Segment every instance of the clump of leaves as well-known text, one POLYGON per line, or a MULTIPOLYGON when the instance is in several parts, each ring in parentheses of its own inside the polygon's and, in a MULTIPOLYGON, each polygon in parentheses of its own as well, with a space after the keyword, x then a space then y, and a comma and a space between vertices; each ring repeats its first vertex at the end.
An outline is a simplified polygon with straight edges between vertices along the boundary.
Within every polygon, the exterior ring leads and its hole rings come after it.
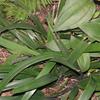
POLYGON ((24 20, 29 16, 33 13, 31 12, 35 12, 38 8, 39 10, 41 6, 47 7, 46 6, 47 4, 51 4, 52 2, 52 0, 1 0, 0 3, 0 5, 3 9, 2 10, 5 14, 7 17, 14 17, 14 19, 19 20, 24 20))
MULTIPOLYGON (((4 34, 7 32, 12 35, 16 37, 16 41, 13 41, 6 39, 1 35, 0 40, 0 45, 8 50, 11 54, 11 55, 5 63, 1 65, 0 70, 1 79, 0 86, 0 90, 1 94, 4 91, 10 90, 12 94, 12 96, 8 98, 9 97, 0 97, 3 100, 3 99, 16 100, 36 100, 34 99, 41 100, 50 99, 56 96, 54 95, 48 98, 43 96, 40 91, 43 88, 55 83, 61 76, 72 77, 76 77, 74 78, 78 81, 77 84, 72 85, 68 90, 66 94, 64 91, 64 94, 60 95, 61 100, 67 100, 65 99, 74 100, 77 96, 80 89, 83 93, 78 96, 78 100, 89 100, 92 96, 95 93, 99 98, 100 94, 100 59, 99 61, 100 53, 100 19, 96 12, 96 8, 94 2, 91 0, 82 0, 84 1, 76 0, 60 0, 56 14, 56 17, 52 16, 54 15, 49 14, 47 20, 48 25, 48 29, 46 30, 43 26, 39 20, 37 16, 29 16, 30 20, 35 24, 30 24, 23 22, 11 23, 6 20, 2 17, 0 19, 0 33, 5 32, 4 34)), ((59 93, 55 95, 59 97, 59 93)))

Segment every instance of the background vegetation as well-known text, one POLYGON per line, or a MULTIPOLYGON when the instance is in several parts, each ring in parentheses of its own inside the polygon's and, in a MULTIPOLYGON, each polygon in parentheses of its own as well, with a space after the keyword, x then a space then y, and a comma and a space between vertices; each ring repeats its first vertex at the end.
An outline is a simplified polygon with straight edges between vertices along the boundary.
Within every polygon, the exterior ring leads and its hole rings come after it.
POLYGON ((57 8, 53 9, 44 19, 44 23, 42 23, 38 17, 35 12, 41 5, 45 7, 47 4, 51 3, 51 0, 19 0, 13 1, 7 0, 3 0, 0 2, 1 8, 0 25, 0 46, 6 49, 10 54, 5 63, 0 64, 0 92, 1 94, 9 90, 10 94, 10 97, 4 96, 0 96, 0 100, 48 100, 60 98, 62 100, 88 100, 93 99, 93 97, 100 99, 100 11, 97 11, 95 3, 91 0, 59 0, 57 8), (59 87, 59 91, 58 91, 47 96, 43 94, 43 90, 49 87, 56 86, 55 85, 59 87))

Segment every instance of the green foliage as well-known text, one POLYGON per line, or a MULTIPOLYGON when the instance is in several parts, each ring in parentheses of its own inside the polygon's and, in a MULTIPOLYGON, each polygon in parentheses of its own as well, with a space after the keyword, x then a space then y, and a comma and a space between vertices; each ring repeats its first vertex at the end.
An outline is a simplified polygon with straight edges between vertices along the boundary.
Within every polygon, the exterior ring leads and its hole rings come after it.
POLYGON ((87 22, 91 19, 95 11, 95 7, 94 3, 90 0, 87 1, 87 0, 82 1, 82 2, 78 0, 70 1, 72 0, 66 0, 65 4, 62 9, 58 16, 57 20, 56 18, 55 27, 54 26, 56 32, 57 31, 71 29, 78 27, 82 24, 82 23, 87 22))
POLYGON ((53 1, 51 0, 1 0, 0 3, 0 5, 4 8, 2 9, 4 13, 5 11, 6 16, 9 17, 14 17, 14 19, 19 20, 24 20, 25 19, 38 9, 40 9, 41 5, 45 7, 46 7, 46 5, 51 3, 53 1))
POLYGON ((96 19, 91 21, 92 22, 85 23, 79 27, 85 32, 85 33, 95 40, 100 41, 99 28, 100 22, 100 18, 96 19), (99 25, 98 26, 98 24, 99 24, 99 25))
POLYGON ((78 60, 78 63, 82 72, 84 72, 88 70, 90 66, 90 55, 87 53, 85 53, 81 55, 78 60))
MULTIPOLYGON (((32 15, 28 14, 31 24, 24 21, 13 23, 6 19, 2 16, 0 16, 0 33, 2 33, 0 37, 0 46, 4 47, 9 51, 11 55, 10 55, 5 63, 0 65, 0 79, 1 77, 0 86, 0 93, 7 90, 12 92, 12 96, 8 98, 9 97, 0 97, 1 100, 47 100, 52 98, 45 97, 40 90, 48 86, 52 85, 62 76, 71 78, 71 76, 75 78, 78 82, 76 84, 72 85, 68 92, 61 96, 59 96, 59 92, 57 95, 63 100, 72 100, 76 99, 77 95, 80 90, 83 90, 82 94, 78 98, 78 100, 88 100, 92 97, 93 93, 100 96, 100 59, 99 61, 100 53, 100 33, 99 35, 100 27, 100 17, 94 18, 96 11, 95 6, 92 0, 60 0, 59 6, 55 17, 49 14, 47 20, 48 26, 47 24, 47 29, 44 28, 43 23, 41 23, 36 15, 32 15), (4 34, 9 34, 15 38, 9 38, 4 34)), ((24 5, 22 9, 31 10, 30 9, 25 6, 24 5)), ((16 3, 17 4, 22 1, 17 0, 16 3)), ((43 4, 42 0, 41 0, 42 4, 43 4)))

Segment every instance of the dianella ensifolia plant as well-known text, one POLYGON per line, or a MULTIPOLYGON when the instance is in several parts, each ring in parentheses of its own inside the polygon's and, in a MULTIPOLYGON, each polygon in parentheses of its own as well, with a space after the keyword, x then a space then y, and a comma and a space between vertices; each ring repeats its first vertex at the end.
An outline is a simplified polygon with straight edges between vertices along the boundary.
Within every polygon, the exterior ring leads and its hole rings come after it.
POLYGON ((10 55, 5 63, 0 65, 0 92, 9 91, 13 94, 9 97, 0 97, 1 100, 48 100, 53 98, 43 96, 40 90, 55 83, 61 76, 70 77, 74 77, 78 82, 72 86, 68 92, 64 94, 60 95, 61 100, 75 100, 76 97, 81 89, 82 93, 76 98, 79 100, 90 100, 90 99, 94 93, 100 99, 100 16, 100 12, 96 12, 96 6, 92 0, 59 0, 58 7, 56 13, 49 13, 47 17, 47 28, 45 29, 43 24, 39 21, 38 17, 34 15, 29 16, 28 20, 30 20, 31 24, 24 21, 18 21, 14 23, 8 22, 10 21, 3 18, 5 17, 0 17, 0 34, 1 32, 0 41, 0 46, 5 48, 9 51, 10 55), (13 39, 6 37, 6 33, 11 35, 15 38, 13 39))

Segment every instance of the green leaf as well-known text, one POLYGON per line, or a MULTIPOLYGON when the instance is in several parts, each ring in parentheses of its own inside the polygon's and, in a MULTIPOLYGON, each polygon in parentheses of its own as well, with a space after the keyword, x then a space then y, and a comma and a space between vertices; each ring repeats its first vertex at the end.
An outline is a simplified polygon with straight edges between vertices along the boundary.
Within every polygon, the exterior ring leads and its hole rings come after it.
POLYGON ((75 49, 76 48, 76 44, 79 44, 81 40, 73 36, 71 36, 70 43, 71 48, 75 49))
POLYGON ((79 70, 71 63, 67 61, 66 57, 53 57, 55 58, 51 59, 51 61, 57 62, 64 65, 69 68, 75 70, 73 71, 79 72, 79 70))
POLYGON ((23 96, 21 100, 29 100, 35 92, 35 90, 31 90, 33 91, 26 92, 24 96, 23 96))
POLYGON ((8 49, 8 51, 9 49, 11 53, 12 52, 16 54, 27 54, 38 55, 39 54, 36 50, 32 50, 26 47, 13 42, 8 40, 1 37, 0 38, 0 45, 8 49))
POLYGON ((0 73, 0 79, 3 79, 7 74, 8 73, 0 73))
POLYGON ((48 62, 43 69, 36 78, 37 79, 49 73, 50 73, 50 72, 55 65, 57 63, 52 62, 48 62))
POLYGON ((52 75, 48 74, 49 75, 46 75, 40 78, 27 82, 23 84, 22 85, 22 86, 17 87, 13 89, 13 93, 19 93, 24 92, 29 90, 33 90, 34 89, 39 88, 48 84, 56 80, 57 80, 57 76, 52 75))
MULTIPOLYGON (((36 66, 33 67, 32 65, 31 67, 27 68, 20 73, 16 76, 15 80, 18 80, 18 79, 28 78, 28 77, 36 77, 39 73, 40 72, 40 69, 36 66)), ((2 65, 0 65, 0 73, 6 73, 6 74, 9 73, 10 71, 13 70, 14 68, 16 68, 16 65, 12 63, 12 64, 6 65, 6 64, 2 64, 2 65)), ((22 62, 22 61, 16 63, 19 63, 22 62)), ((26 61, 26 59, 24 59, 26 61)), ((28 59, 27 59, 28 60, 28 59)))
POLYGON ((51 41, 46 44, 47 48, 48 48, 54 51, 60 51, 59 47, 57 45, 53 39, 52 41, 51 41))
POLYGON ((68 60, 68 62, 73 63, 71 64, 75 63, 76 60, 84 53, 87 48, 88 48, 89 44, 86 44, 86 42, 82 40, 77 44, 77 46, 76 47, 67 58, 68 60))
POLYGON ((98 41, 100 41, 100 32, 99 34, 100 30, 100 18, 96 19, 90 22, 82 24, 80 27, 88 36, 98 41))
POLYGON ((47 34, 47 33, 44 27, 37 16, 33 15, 35 16, 30 16, 30 18, 33 22, 35 25, 34 24, 34 29, 38 30, 39 34, 40 32, 41 34, 45 39, 47 34))
MULTIPOLYGON (((90 44, 89 45, 86 49, 85 52, 88 53, 94 53, 98 52, 99 54, 100 50, 100 43, 98 42, 93 42, 90 44)), ((79 44, 81 40, 73 36, 71 36, 70 45, 71 48, 74 49, 76 48, 76 44, 79 44)), ((88 45, 86 44, 88 43, 84 42, 84 46, 85 44, 88 45)))
MULTIPOLYGON (((49 74, 50 70, 51 71, 55 64, 54 62, 48 62, 43 69, 38 75, 36 78, 37 79, 45 75, 49 74)), ((22 99, 23 100, 27 100, 33 95, 36 90, 31 90, 33 91, 26 92, 22 99)))
POLYGON ((82 40, 83 41, 80 41, 76 47, 71 53, 64 55, 61 57, 56 57, 51 60, 54 61, 55 61, 60 63, 78 72, 80 71, 73 65, 77 60, 85 51, 89 45, 90 44, 86 44, 86 42, 82 40))
POLYGON ((71 93, 69 95, 69 100, 75 100, 76 95, 77 97, 78 91, 78 87, 76 85, 71 91, 71 93))
MULTIPOLYGON (((96 86, 95 91, 100 91, 100 84, 99 84, 100 83, 100 75, 95 75, 93 76, 93 79, 95 83, 95 86, 96 86), (94 77, 95 77, 95 78, 94 77), (97 77, 97 78, 96 77, 97 77), (95 79, 96 78, 96 79, 95 79)), ((80 81, 79 86, 81 89, 85 89, 86 85, 88 84, 89 81, 89 78, 85 78, 84 79, 80 81)))
POLYGON ((9 82, 17 75, 22 71, 32 65, 40 62, 43 61, 47 60, 61 54, 53 52, 46 52, 46 53, 39 55, 38 56, 29 58, 29 59, 24 61, 17 64, 16 67, 11 70, 7 75, 8 76, 4 78, 4 79, 0 84, 0 90, 2 91, 4 88, 8 83, 9 82))
POLYGON ((88 82, 88 84, 87 84, 85 89, 83 93, 79 98, 78 100, 89 100, 89 99, 92 95, 95 90, 95 88, 96 86, 94 81, 91 77, 90 80, 88 82))
MULTIPOLYGON (((47 99, 46 98, 43 93, 39 90, 38 90, 34 93, 35 94, 30 97, 32 98, 28 98, 29 96, 29 94, 25 95, 28 96, 26 98, 22 98, 19 100, 49 100, 47 99)), ((33 94, 30 92, 25 92, 28 93, 33 94)), ((34 91, 33 89, 32 91, 34 91)))
MULTIPOLYGON (((57 45, 54 40, 51 41, 46 44, 46 45, 48 48, 54 51, 60 51, 59 47, 57 45)), ((70 47, 69 40, 65 39, 61 39, 62 42, 67 49, 71 48, 70 47)))
MULTIPOLYGON (((96 85, 95 91, 100 91, 100 77, 99 73, 97 74, 98 73, 92 75, 92 76, 94 83, 95 81, 95 87, 96 85)), ((80 81, 79 86, 80 88, 85 89, 85 88, 89 81, 89 78, 84 78, 84 79, 80 81)))
POLYGON ((91 67, 89 68, 94 69, 100 69, 100 61, 96 60, 98 61, 91 62, 91 67))
POLYGON ((66 0, 60 0, 59 3, 58 15, 60 13, 65 4, 66 0))
MULTIPOLYGON (((43 94, 44 93, 42 93, 39 91, 38 91, 28 100, 49 100, 45 98, 43 94)), ((0 100, 21 100, 22 96, 22 95, 19 94, 18 96, 0 96, 0 100)))
MULTIPOLYGON (((0 33, 1 33, 7 30, 20 29, 26 29, 31 30, 35 30, 35 28, 31 25, 27 23, 21 22, 22 23, 17 22, 19 23, 15 23, 7 25, 5 22, 5 27, 0 28, 0 33)), ((4 20, 5 20, 5 19, 4 18, 4 20)))
MULTIPOLYGON (((38 89, 30 99, 26 99, 29 100, 47 100, 43 93, 39 90, 38 89)), ((24 99, 22 100, 27 100, 25 99, 24 99)))
POLYGON ((98 42, 94 43, 91 43, 86 50, 86 52, 90 52, 95 53, 95 52, 99 53, 100 51, 100 43, 98 42))
POLYGON ((15 88, 21 85, 34 79, 35 78, 27 78, 25 79, 17 80, 13 82, 11 82, 3 89, 6 90, 7 90, 15 88))
POLYGON ((96 91, 100 91, 100 71, 98 74, 94 74, 93 77, 93 78, 95 82, 96 87, 96 91))
POLYGON ((0 96, 0 100, 20 100, 21 98, 21 96, 12 96, 14 97, 6 96, 0 96))
MULTIPOLYGON (((41 44, 42 45, 40 41, 42 40, 39 38, 37 37, 39 37, 38 34, 37 34, 31 30, 23 30, 25 31, 21 30, 17 31, 16 29, 16 32, 13 33, 18 39, 20 41, 25 45, 31 49, 33 49, 33 50, 38 48, 40 45, 41 44)), ((15 31, 15 30, 14 29, 14 31, 15 31)), ((11 31, 10 30, 10 32, 11 32, 11 31)))
POLYGON ((82 72, 83 72, 87 71, 90 67, 90 57, 89 53, 85 53, 81 55, 78 60, 78 64, 82 72))
POLYGON ((83 1, 77 0, 72 1, 74 0, 66 0, 66 2, 59 15, 57 19, 56 20, 54 28, 54 31, 59 31, 64 30, 71 29, 79 27, 82 23, 87 22, 91 19, 95 11, 95 3, 94 5, 93 1, 89 0, 81 0, 83 1))

